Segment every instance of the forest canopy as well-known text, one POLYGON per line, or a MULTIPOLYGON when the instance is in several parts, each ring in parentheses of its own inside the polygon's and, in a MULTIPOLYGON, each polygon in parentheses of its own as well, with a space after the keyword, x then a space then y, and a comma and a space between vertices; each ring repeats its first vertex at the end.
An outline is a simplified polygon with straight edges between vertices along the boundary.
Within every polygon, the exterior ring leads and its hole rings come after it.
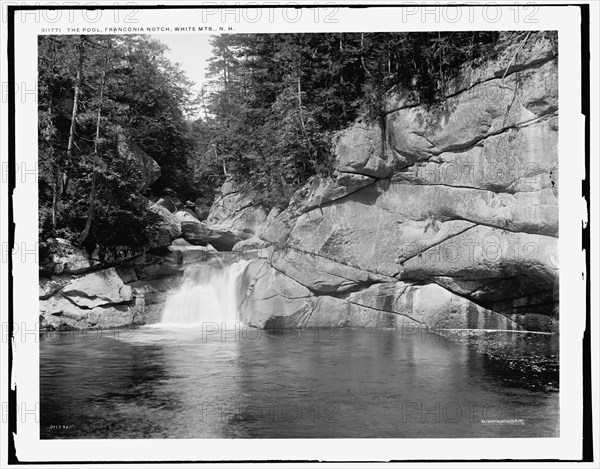
POLYGON ((148 200, 173 193, 182 200, 212 199, 226 177, 253 184, 262 192, 266 206, 285 206, 296 189, 314 175, 330 176, 333 170, 332 137, 359 118, 375 121, 382 119, 385 94, 396 85, 413 92, 420 101, 433 103, 443 97, 448 83, 461 65, 490 53, 499 37, 497 32, 428 32, 418 33, 231 34, 215 36, 211 39, 212 53, 207 71, 209 80, 200 95, 194 96, 191 82, 178 65, 167 60, 164 44, 145 35, 93 36, 39 36, 39 82, 40 240, 61 236, 91 249, 97 246, 145 246, 152 237, 156 216, 146 209, 148 200), (160 165, 160 177, 148 186, 143 161, 146 154, 160 165))
POLYGON ((145 36, 41 36, 39 42, 38 132, 40 173, 39 195, 41 240, 54 236, 62 236, 79 244, 142 246, 151 238, 154 217, 145 209, 146 201, 139 193, 144 184, 139 155, 145 153, 158 163, 162 175, 150 191, 159 191, 168 184, 178 191, 186 191, 188 158, 192 150, 192 142, 185 117, 185 108, 190 105, 190 82, 179 68, 168 61, 164 55, 165 46, 145 36))

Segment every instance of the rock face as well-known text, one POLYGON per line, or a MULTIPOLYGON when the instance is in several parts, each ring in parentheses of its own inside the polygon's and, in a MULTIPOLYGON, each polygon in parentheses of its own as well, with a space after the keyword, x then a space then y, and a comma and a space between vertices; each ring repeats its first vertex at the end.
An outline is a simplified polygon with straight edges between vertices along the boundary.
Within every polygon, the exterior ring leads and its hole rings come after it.
POLYGON ((160 217, 156 228, 158 231, 163 233, 164 243, 161 243, 162 246, 168 246, 171 240, 178 238, 182 235, 180 219, 174 214, 169 211, 166 207, 158 203, 149 202, 147 209, 160 217))
POLYGON ((40 288, 39 295, 41 328, 47 330, 98 329, 121 327, 128 327, 159 322, 168 296, 180 286, 183 271, 189 264, 207 261, 216 255, 215 249, 210 247, 188 246, 171 246, 159 255, 146 253, 127 260, 117 267, 112 267, 79 276, 65 274, 40 277, 40 288))
POLYGON ((135 311, 129 306, 133 298, 131 286, 125 285, 122 279, 114 268, 90 273, 75 279, 64 278, 40 279, 40 311, 43 323, 47 329, 63 330, 75 328, 102 327, 115 327, 129 325, 135 322, 135 311))
POLYGON ((211 207, 206 220, 207 225, 211 225, 220 229, 246 234, 245 238, 248 238, 257 232, 258 228, 267 219, 267 211, 254 187, 236 184, 232 180, 227 180, 223 185, 221 189, 221 193, 216 197, 211 207))
POLYGON ((363 288, 356 278, 346 283, 345 291, 351 293, 336 296, 318 293, 336 287, 331 282, 325 286, 319 284, 320 290, 309 289, 291 276, 271 267, 267 261, 254 261, 247 267, 242 284, 242 299, 240 313, 245 322, 257 328, 339 327, 409 328, 415 331, 422 325, 432 329, 460 328, 518 330, 523 328, 515 321, 486 309, 435 284, 421 285, 395 281, 374 283, 363 288))
POLYGON ((506 54, 515 55, 515 46, 476 68, 466 67, 451 84, 449 97, 437 105, 423 105, 410 100, 400 89, 388 97, 384 126, 359 122, 339 134, 335 142, 337 170, 333 179, 314 178, 297 192, 287 209, 263 223, 254 237, 239 245, 272 246, 268 259, 250 264, 241 309, 242 319, 262 327, 332 325, 397 327, 400 321, 433 327, 555 330, 558 319, 558 95, 556 42, 553 33, 533 33, 511 63, 506 54))
POLYGON ((394 160, 388 159, 383 147, 383 132, 379 127, 360 123, 340 133, 336 143, 337 169, 343 173, 356 174, 376 178, 384 178, 389 176, 393 172, 394 166, 394 160))
POLYGON ((126 287, 114 268, 110 268, 105 270, 91 273, 84 276, 74 281, 62 289, 62 295, 80 308, 91 308, 103 305, 124 303, 132 300, 131 287, 126 287))

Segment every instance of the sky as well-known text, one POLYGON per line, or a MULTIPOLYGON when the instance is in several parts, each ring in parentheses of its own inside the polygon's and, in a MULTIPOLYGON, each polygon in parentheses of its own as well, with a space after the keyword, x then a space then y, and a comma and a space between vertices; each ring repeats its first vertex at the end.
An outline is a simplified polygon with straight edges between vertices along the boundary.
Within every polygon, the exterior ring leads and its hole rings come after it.
POLYGON ((205 81, 205 71, 207 64, 207 60, 211 54, 211 48, 209 44, 210 35, 206 34, 159 34, 157 35, 150 35, 152 38, 157 39, 169 47, 169 50, 164 53, 172 62, 180 63, 181 67, 186 73, 189 79, 195 82, 194 90, 198 92, 202 91, 202 85, 205 81))

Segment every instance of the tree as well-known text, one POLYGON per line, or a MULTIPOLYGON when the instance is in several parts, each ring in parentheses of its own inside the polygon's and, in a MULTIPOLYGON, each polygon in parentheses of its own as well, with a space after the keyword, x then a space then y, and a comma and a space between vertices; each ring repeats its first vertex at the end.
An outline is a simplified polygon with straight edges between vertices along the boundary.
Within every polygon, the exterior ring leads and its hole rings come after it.
POLYGON ((197 157, 203 162, 202 177, 207 180, 221 180, 220 169, 224 164, 232 178, 257 185, 274 205, 286 203, 280 194, 288 194, 313 175, 329 176, 333 169, 331 138, 335 132, 346 127, 359 116, 375 122, 383 122, 385 95, 396 85, 413 92, 417 99, 430 104, 443 97, 448 82, 462 64, 490 51, 498 33, 478 32, 451 33, 429 32, 424 33, 338 33, 316 34, 230 34, 218 36, 212 40, 213 58, 209 60, 208 75, 212 80, 211 92, 203 96, 208 104, 202 127, 202 139, 195 139, 197 157), (220 160, 218 165, 213 165, 210 158, 220 160))
POLYGON ((92 166, 92 178, 87 216, 85 227, 78 240, 78 244, 82 244, 88 236, 93 216, 97 176, 97 162, 99 159, 99 154, 98 149, 100 142, 100 135, 102 108, 104 99, 104 90, 106 82, 106 76, 109 65, 109 51, 111 47, 111 39, 108 35, 105 40, 105 63, 102 71, 96 125, 96 131, 94 139, 94 144, 92 166))
POLYGON ((191 104, 189 89, 190 83, 178 67, 170 63, 163 55, 164 46, 146 36, 41 36, 39 40, 39 141, 41 169, 40 188, 40 235, 42 240, 55 236, 62 236, 91 248, 124 245, 132 247, 147 245, 153 235, 154 215, 144 209, 147 200, 138 193, 141 186, 141 171, 129 148, 138 148, 160 162, 163 177, 149 189, 147 195, 173 184, 177 189, 188 190, 189 158, 191 143, 186 120, 186 108, 191 104))
MULTIPOLYGON (((85 48, 84 44, 85 40, 85 36, 80 36, 78 46, 77 44, 78 56, 78 64, 73 93, 73 103, 69 135, 66 153, 67 153, 67 160, 68 168, 71 168, 73 164, 73 160, 72 153, 75 135, 75 131, 77 122, 79 97, 80 97, 82 81, 84 57, 85 57, 85 48)), ((63 189, 63 196, 66 192, 68 187, 69 175, 69 171, 67 171, 64 176, 63 189)))

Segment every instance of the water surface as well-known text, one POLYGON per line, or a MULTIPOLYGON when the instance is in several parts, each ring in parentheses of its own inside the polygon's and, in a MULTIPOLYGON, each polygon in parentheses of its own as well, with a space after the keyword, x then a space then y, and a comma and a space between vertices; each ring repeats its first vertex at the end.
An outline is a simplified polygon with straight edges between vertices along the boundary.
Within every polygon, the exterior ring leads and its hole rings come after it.
POLYGON ((559 394, 528 385, 522 375, 511 377, 511 370, 467 344, 456 343, 434 334, 405 335, 396 330, 295 330, 272 332, 244 329, 221 331, 211 328, 155 327, 127 330, 54 333, 43 335, 40 345, 41 438, 309 438, 558 437, 559 394))

